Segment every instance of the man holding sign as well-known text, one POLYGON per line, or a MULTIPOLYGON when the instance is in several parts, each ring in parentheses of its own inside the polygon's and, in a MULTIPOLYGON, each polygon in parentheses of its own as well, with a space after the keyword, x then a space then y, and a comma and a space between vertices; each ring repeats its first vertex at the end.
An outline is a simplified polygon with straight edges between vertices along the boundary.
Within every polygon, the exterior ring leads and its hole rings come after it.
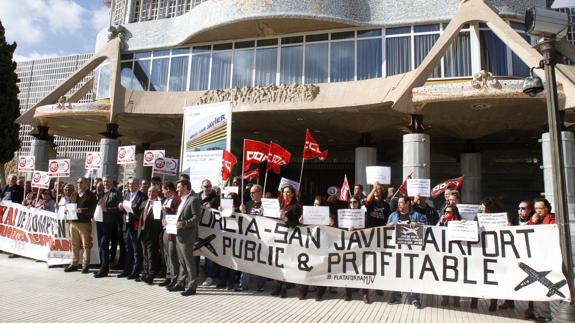
MULTIPOLYGON (((416 225, 416 223, 420 224, 427 225, 427 218, 422 214, 413 210, 412 210, 409 198, 402 196, 398 197, 398 205, 397 210, 390 215, 387 225, 393 225, 399 223, 405 223, 410 224, 413 229, 416 225)), ((417 309, 421 309, 420 295, 418 294, 412 293, 410 303, 416 307, 417 309)), ((401 299, 401 292, 393 292, 390 299, 389 304, 396 304, 400 303, 401 299)))

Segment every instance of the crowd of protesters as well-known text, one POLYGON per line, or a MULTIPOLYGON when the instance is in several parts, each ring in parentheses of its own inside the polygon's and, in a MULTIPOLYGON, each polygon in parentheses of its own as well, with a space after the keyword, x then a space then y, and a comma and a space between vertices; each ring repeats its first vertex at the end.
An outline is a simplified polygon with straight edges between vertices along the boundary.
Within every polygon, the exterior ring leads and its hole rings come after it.
MULTIPOLYGON (((70 226, 73 260, 63 271, 67 272, 80 271, 85 274, 90 273, 90 240, 97 237, 100 248, 100 267, 92 276, 98 278, 109 277, 110 269, 121 271, 115 277, 155 284, 155 278, 160 278, 159 286, 186 296, 195 294, 199 283, 200 257, 192 255, 198 232, 198 223, 201 212, 220 207, 221 190, 205 179, 199 191, 194 191, 187 176, 183 174, 176 183, 162 181, 159 177, 141 180, 131 177, 121 186, 108 176, 94 181, 86 178, 78 178, 76 185, 60 183, 53 185, 51 189, 33 189, 18 180, 17 176, 11 176, 9 182, 1 191, 0 199, 54 212, 69 203, 77 203, 77 220, 70 220, 70 226), (165 214, 177 214, 177 234, 167 234, 165 214), (97 236, 91 238, 93 222, 97 227, 97 236), (83 260, 79 259, 80 249, 84 250, 83 260), (161 214, 157 214, 157 205, 161 205, 161 214), (95 216, 100 217, 98 221, 94 221, 95 216), (22 187, 27 187, 25 194, 22 187)), ((360 184, 355 185, 349 201, 341 201, 338 194, 327 197, 316 195, 313 206, 330 206, 330 226, 337 227, 337 210, 364 208, 365 212, 365 228, 405 223, 444 226, 450 221, 462 219, 457 206, 460 202, 459 192, 447 189, 444 193, 445 203, 436 209, 430 206, 423 196, 409 197, 396 193, 394 188, 374 183, 367 195, 360 184)), ((287 297, 287 290, 296 286, 282 281, 272 282, 265 278, 227 268, 205 258, 203 269, 205 279, 200 285, 239 291, 249 290, 251 280, 255 278, 255 290, 262 292, 270 285, 272 296, 287 297)), ((550 204, 545 198, 519 201, 517 213, 508 213, 508 225, 538 225, 556 223, 550 204)), ((236 212, 259 216, 263 216, 262 197, 270 197, 275 194, 264 192, 261 185, 249 184, 244 187, 244 194, 231 193, 225 197, 233 199, 236 212)), ((276 195, 280 201, 281 213, 280 220, 292 227, 303 225, 302 207, 298 193, 292 186, 286 186, 276 195)), ((527 318, 543 321, 551 320, 549 302, 530 302, 526 314, 527 318)), ((297 289, 299 299, 305 299, 309 292, 314 292, 316 301, 321 301, 326 292, 337 293, 335 288, 299 285, 297 289)), ((480 213, 504 212, 499 200, 487 196, 480 202, 480 213)), ((516 304, 509 300, 500 301, 492 299, 488 311, 513 308, 516 304)), ((418 309, 422 306, 421 295, 413 293, 409 295, 409 302, 418 309)), ((391 292, 389 303, 400 303, 403 295, 399 292, 391 292)), ((355 290, 347 287, 344 292, 344 300, 351 301, 355 290)), ((363 302, 370 303, 369 289, 362 289, 361 293, 363 302)), ((460 297, 451 297, 453 306, 461 307, 460 297)), ((444 295, 440 306, 448 306, 451 298, 444 295)), ((471 308, 478 308, 478 299, 472 298, 469 303, 471 308)), ((239 179, 235 178, 232 185, 239 186, 239 179)), ((376 296, 383 296, 384 292, 377 289, 376 296)))

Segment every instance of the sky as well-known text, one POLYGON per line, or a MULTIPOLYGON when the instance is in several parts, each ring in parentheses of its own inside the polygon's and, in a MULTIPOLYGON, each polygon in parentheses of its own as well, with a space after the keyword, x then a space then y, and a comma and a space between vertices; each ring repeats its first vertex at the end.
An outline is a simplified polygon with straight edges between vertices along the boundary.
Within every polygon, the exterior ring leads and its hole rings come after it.
POLYGON ((84 53, 94 53, 96 36, 99 31, 107 27, 109 18, 108 8, 103 4, 103 0, 0 0, 0 20, 6 31, 6 38, 9 43, 16 42, 17 46, 14 58, 17 61, 84 53))

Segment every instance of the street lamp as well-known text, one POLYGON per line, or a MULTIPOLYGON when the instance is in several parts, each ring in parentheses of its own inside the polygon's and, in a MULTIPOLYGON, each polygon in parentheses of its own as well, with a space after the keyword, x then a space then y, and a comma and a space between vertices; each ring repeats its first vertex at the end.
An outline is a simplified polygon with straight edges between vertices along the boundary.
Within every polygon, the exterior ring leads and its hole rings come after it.
MULTIPOLYGON (((552 178, 552 192, 554 200, 557 222, 559 227, 560 241, 562 253, 571 299, 570 303, 562 302, 555 317, 556 322, 575 322, 575 311, 573 283, 573 262, 570 238, 569 215, 566 194, 563 151, 562 144, 560 140, 561 131, 560 124, 560 118, 555 71, 556 60, 555 41, 564 37, 569 23, 567 15, 561 12, 540 8, 528 8, 525 17, 525 29, 530 35, 540 37, 540 40, 536 46, 545 57, 540 64, 545 71, 547 87, 546 91, 548 122, 549 129, 552 178)), ((524 86, 524 92, 530 94, 541 88, 536 87, 526 88, 527 80, 524 86)), ((533 69, 531 69, 531 78, 533 79, 533 69)))

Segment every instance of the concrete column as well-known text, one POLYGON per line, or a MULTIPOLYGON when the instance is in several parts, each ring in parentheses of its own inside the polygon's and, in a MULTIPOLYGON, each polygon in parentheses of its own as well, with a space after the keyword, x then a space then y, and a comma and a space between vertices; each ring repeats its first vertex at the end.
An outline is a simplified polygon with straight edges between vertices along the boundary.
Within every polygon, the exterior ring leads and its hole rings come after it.
POLYGON ((480 203, 482 196, 481 166, 481 154, 477 153, 464 153, 460 155, 460 164, 461 174, 465 176, 463 185, 461 191, 461 200, 463 203, 476 204, 480 203))
POLYGON ((134 172, 134 176, 140 179, 149 179, 151 174, 151 168, 153 167, 145 167, 143 166, 144 154, 142 150, 141 152, 137 152, 135 156, 136 160, 136 163, 133 172, 134 172))
MULTIPOLYGON (((565 174, 566 186, 567 190, 566 194, 569 211, 569 215, 571 227, 571 235, 575 234, 575 168, 575 137, 572 132, 564 131, 561 134, 562 145, 564 153, 565 174)), ((554 198, 552 194, 552 175, 550 149, 550 142, 549 133, 542 133, 542 155, 544 178, 545 197, 551 204, 554 210, 554 198)), ((571 241, 575 241, 574 236, 571 241)))
POLYGON ((355 182, 349 182, 350 188, 353 191, 353 185, 357 183, 362 184, 366 192, 367 190, 365 166, 376 166, 377 162, 377 149, 373 147, 357 147, 355 150, 355 182))
POLYGON ((102 159, 102 167, 99 173, 101 177, 105 176, 109 176, 114 179, 118 180, 118 174, 117 155, 119 143, 117 139, 107 138, 102 138, 100 141, 100 151, 102 159))
POLYGON ((406 178, 413 171, 413 178, 426 179, 430 179, 430 136, 422 133, 415 133, 411 134, 407 134, 403 136, 403 178, 406 178))
POLYGON ((56 159, 56 152, 53 147, 53 143, 51 140, 33 139, 31 143, 31 150, 32 154, 35 158, 35 170, 48 171, 48 163, 49 159, 56 159))

